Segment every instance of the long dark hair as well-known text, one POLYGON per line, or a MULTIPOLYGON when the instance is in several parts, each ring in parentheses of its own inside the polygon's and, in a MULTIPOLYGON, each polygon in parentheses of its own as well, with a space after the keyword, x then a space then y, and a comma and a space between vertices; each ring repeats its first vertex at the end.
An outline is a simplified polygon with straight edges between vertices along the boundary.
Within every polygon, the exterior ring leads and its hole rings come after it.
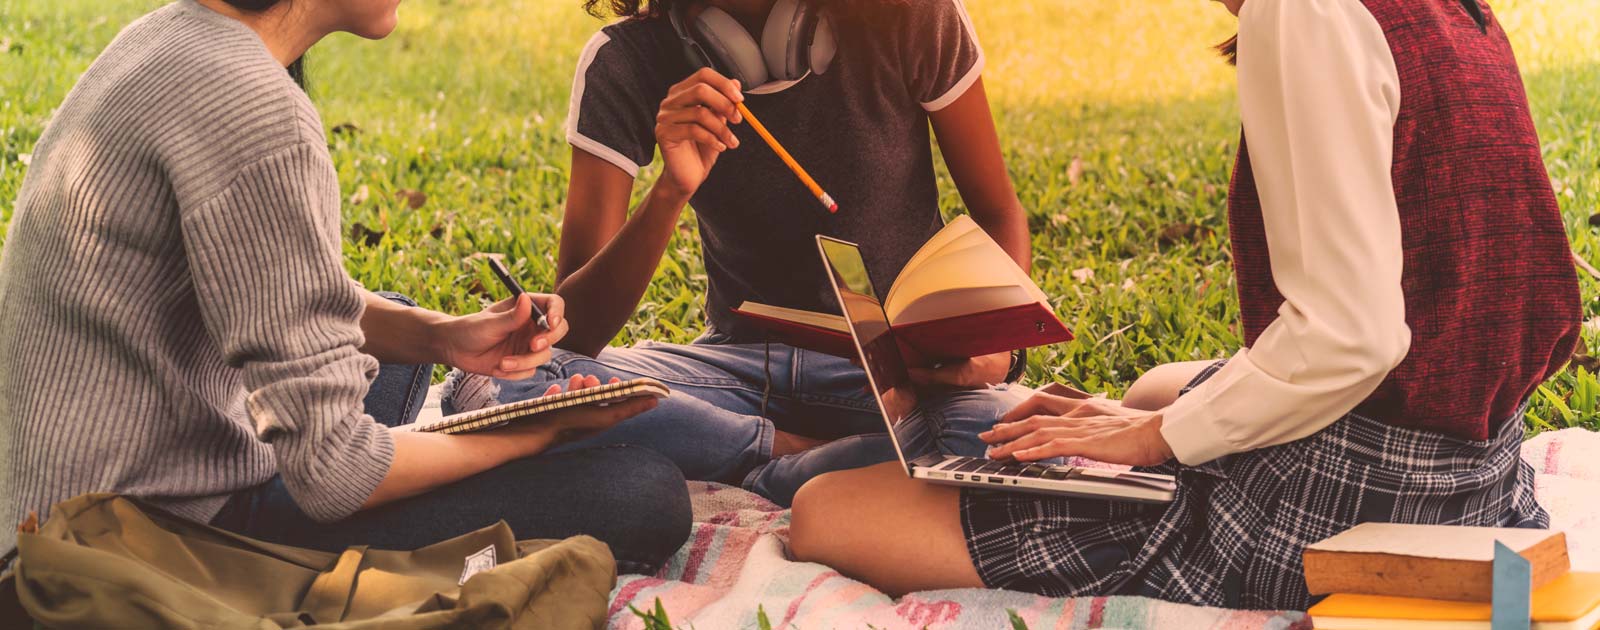
POLYGON ((1236 65, 1237 61, 1237 34, 1227 40, 1215 46, 1215 48, 1224 58, 1230 65, 1236 65))
MULTIPOLYGON (((231 6, 239 10, 252 13, 259 13, 264 12, 281 3, 289 2, 291 0, 222 0, 231 6)), ((307 82, 304 56, 293 61, 287 68, 288 74, 303 90, 307 89, 307 82)))

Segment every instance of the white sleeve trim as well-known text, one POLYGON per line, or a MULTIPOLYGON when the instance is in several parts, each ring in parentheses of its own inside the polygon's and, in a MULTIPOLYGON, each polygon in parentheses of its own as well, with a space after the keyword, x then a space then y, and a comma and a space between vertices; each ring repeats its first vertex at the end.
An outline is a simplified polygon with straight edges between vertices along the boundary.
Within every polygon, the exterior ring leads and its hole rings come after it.
POLYGON ((588 42, 583 50, 578 63, 573 83, 565 128, 567 141, 573 146, 615 165, 631 177, 637 177, 640 169, 639 165, 616 150, 598 141, 583 135, 578 130, 579 115, 586 85, 586 75, 601 47, 610 41, 610 36, 603 31, 598 31, 588 42))
POLYGON ((940 96, 931 101, 920 103, 926 112, 934 112, 944 109, 963 96, 980 77, 985 66, 986 58, 975 28, 962 0, 951 0, 955 5, 968 35, 977 51, 977 57, 972 66, 964 76, 950 89, 940 96))

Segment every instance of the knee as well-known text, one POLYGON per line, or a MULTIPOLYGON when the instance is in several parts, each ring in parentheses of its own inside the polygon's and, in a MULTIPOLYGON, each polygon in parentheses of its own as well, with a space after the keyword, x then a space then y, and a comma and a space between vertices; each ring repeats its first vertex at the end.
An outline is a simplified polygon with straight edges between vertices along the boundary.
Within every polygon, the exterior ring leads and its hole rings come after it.
POLYGON ((1129 388, 1122 399, 1123 406, 1134 409, 1150 411, 1160 410, 1174 403, 1182 386, 1179 366, 1175 364, 1161 364, 1142 374, 1129 388))
POLYGON ((795 495, 792 506, 789 536, 789 551, 797 561, 828 564, 824 557, 827 548, 825 542, 833 520, 828 511, 846 501, 839 494, 847 483, 848 470, 820 475, 806 482, 795 495))
POLYGON ((691 529, 692 513, 686 482, 680 471, 671 461, 651 450, 630 446, 598 448, 593 452, 603 460, 603 467, 612 478, 604 485, 608 495, 594 497, 597 501, 613 506, 613 516, 606 539, 617 559, 620 571, 630 573, 652 573, 677 551, 688 538, 691 529))

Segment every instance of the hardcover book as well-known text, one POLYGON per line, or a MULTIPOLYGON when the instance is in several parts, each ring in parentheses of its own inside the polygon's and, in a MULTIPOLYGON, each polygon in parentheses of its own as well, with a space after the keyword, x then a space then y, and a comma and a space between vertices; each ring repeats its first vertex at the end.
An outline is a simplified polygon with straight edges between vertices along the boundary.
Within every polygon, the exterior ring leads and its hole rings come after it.
MULTIPOLYGON (((925 244, 904 267, 881 301, 896 338, 909 358, 925 360, 961 359, 1068 341, 1073 338, 1037 285, 974 221, 964 215, 953 220, 925 244)), ((733 312, 770 332, 777 341, 846 358, 856 356, 843 316, 745 302, 733 312)))
MULTIPOLYGON (((1467 602, 1356 594, 1336 594, 1328 597, 1308 611, 1317 630, 1490 630, 1491 606, 1488 602, 1467 602)), ((1600 625, 1600 573, 1571 572, 1559 577, 1532 592, 1532 630, 1592 630, 1600 625)))
POLYGON ((1535 590, 1570 570, 1565 534, 1550 530, 1377 523, 1365 523, 1307 547, 1303 557, 1307 587, 1312 594, 1344 593, 1381 595, 1478 602, 1489 602, 1492 594, 1494 542, 1499 541, 1528 560, 1532 567, 1532 585, 1535 590))

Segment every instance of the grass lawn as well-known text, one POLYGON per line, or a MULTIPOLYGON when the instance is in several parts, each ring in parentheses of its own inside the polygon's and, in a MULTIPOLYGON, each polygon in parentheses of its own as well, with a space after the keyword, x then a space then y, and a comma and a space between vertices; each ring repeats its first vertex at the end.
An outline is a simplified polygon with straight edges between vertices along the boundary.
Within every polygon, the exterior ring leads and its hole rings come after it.
MULTIPOLYGON (((1035 235, 1035 276, 1079 339, 1031 354, 1031 380, 1062 379, 1092 390, 1119 392, 1143 371, 1160 362, 1228 356, 1240 346, 1237 307, 1226 239, 1225 194, 1238 131, 1233 72, 1207 49, 1232 32, 1231 17, 1218 5, 1200 0, 1089 1, 1085 0, 967 0, 990 59, 986 75, 1008 161, 1035 235)), ((475 252, 508 252, 530 288, 551 284, 569 152, 562 135, 571 78, 579 48, 601 23, 581 12, 578 0, 411 0, 402 6, 401 29, 387 41, 374 43, 340 35, 312 51, 312 95, 321 108, 346 196, 347 258, 350 272, 370 287, 406 291, 428 307, 457 312, 477 309, 492 281, 467 257, 475 252)), ((1600 231, 1589 225, 1600 201, 1600 0, 1503 0, 1495 4, 1520 56, 1550 172, 1578 255, 1600 266, 1600 231)), ((0 0, 0 211, 8 221, 35 140, 76 77, 121 27, 162 0, 0 0)), ((692 221, 687 214, 643 306, 616 343, 642 339, 689 340, 700 327, 704 278, 692 221)), ((1568 426, 1600 427, 1600 381, 1574 365, 1542 388, 1527 418, 1534 429, 1568 426)), ((1586 319, 1600 315, 1600 279, 1582 275, 1586 319)), ((959 196, 944 176, 941 203, 946 213, 960 212, 959 196)))

